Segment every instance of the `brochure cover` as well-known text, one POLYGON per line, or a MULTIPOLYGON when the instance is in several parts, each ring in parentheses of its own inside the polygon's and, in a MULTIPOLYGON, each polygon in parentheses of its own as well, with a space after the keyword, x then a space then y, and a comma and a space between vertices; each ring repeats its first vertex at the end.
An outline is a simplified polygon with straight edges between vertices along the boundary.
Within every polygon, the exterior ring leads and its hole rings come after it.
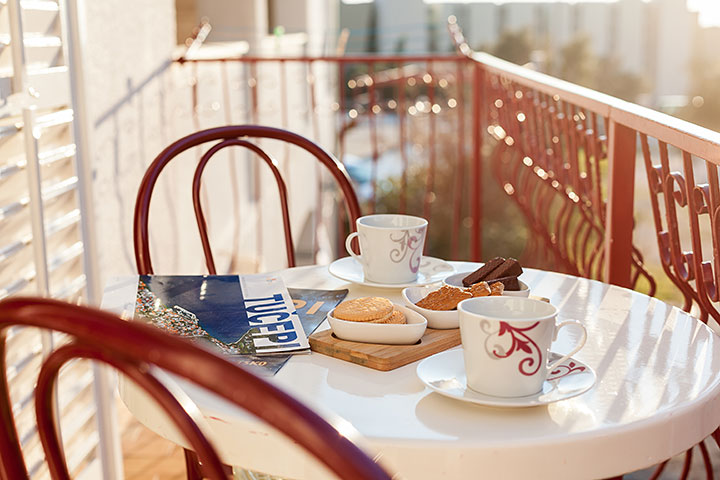
MULTIPOLYGON (((327 290, 297 289, 289 288, 288 292, 292 298, 307 337, 324 321, 328 313, 346 297, 348 290, 327 290)), ((272 376, 287 362, 291 355, 285 354, 283 355, 236 355, 228 357, 233 362, 244 366, 259 375, 272 376)))
POLYGON ((288 358, 288 354, 309 352, 307 337, 325 318, 326 314, 346 296, 347 290, 332 291, 296 289, 287 290, 279 277, 261 274, 253 275, 186 276, 182 275, 143 275, 139 278, 135 311, 135 316, 169 332, 189 338, 200 346, 228 355, 231 360, 250 368, 260 374, 275 374, 288 358))
POLYGON ((308 341, 292 301, 282 280, 278 276, 262 275, 179 276, 150 275, 140 276, 136 306, 136 315, 143 316, 155 325, 182 336, 207 337, 223 351, 230 354, 247 354, 284 353, 309 349, 308 341))

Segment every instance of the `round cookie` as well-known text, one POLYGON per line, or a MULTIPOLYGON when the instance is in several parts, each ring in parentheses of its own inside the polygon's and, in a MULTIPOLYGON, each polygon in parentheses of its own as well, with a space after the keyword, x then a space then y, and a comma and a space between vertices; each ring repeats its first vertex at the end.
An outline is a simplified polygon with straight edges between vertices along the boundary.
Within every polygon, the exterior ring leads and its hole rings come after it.
POLYGON ((405 314, 395 308, 391 313, 386 319, 376 320, 370 321, 370 323, 395 324, 406 324, 406 319, 405 314))
POLYGON ((380 297, 363 297, 342 302, 336 307, 333 313, 333 317, 343 320, 349 321, 366 322, 376 320, 385 320, 389 318, 394 309, 393 305, 388 299, 380 297))

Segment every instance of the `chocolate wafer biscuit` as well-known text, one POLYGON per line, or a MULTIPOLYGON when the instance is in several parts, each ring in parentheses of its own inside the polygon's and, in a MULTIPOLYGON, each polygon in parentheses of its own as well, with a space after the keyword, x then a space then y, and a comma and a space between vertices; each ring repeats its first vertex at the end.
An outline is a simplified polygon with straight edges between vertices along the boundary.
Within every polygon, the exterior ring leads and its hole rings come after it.
POLYGON ((494 283, 501 283, 504 287, 505 290, 512 291, 519 291, 520 289, 519 279, 515 276, 507 276, 509 277, 504 277, 488 281, 494 283))
POLYGON ((481 267, 475 271, 466 276, 462 281, 463 285, 467 287, 478 282, 483 280, 487 278, 491 273, 494 270, 505 262, 505 258, 501 257, 495 257, 487 262, 481 267))
POLYGON ((500 265, 494 269, 486 276, 482 280, 490 281, 508 277, 516 277, 522 274, 523 272, 522 268, 517 260, 513 258, 508 258, 500 265))

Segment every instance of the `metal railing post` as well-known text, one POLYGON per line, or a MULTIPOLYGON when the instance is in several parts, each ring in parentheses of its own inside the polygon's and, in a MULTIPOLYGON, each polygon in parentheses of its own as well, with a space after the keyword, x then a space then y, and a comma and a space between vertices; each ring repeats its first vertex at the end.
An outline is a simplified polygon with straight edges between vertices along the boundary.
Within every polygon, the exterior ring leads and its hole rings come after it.
POLYGON ((632 288, 631 271, 632 239, 634 222, 633 216, 634 210, 633 206, 635 174, 636 140, 636 131, 626 126, 616 123, 612 118, 609 122, 608 145, 608 189, 606 210, 605 251, 605 265, 604 278, 606 282, 623 287, 632 288))

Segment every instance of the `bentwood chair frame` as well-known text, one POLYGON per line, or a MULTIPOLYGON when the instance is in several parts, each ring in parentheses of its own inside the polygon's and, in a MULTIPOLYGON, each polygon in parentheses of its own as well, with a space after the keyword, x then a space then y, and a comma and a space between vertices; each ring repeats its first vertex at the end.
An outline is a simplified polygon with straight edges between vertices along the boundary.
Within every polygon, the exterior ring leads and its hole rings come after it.
MULTIPOLYGON (((196 132, 179 139, 164 149, 153 161, 148 168, 140 184, 136 201, 134 216, 134 242, 137 271, 140 275, 154 274, 149 247, 149 211, 154 188, 161 173, 168 163, 182 153, 192 148, 216 141, 201 157, 195 169, 192 185, 193 206, 208 271, 211 275, 217 273, 207 230, 207 224, 201 202, 202 175, 211 158, 220 151, 229 147, 243 147, 256 154, 269 167, 278 186, 285 239, 288 267, 295 267, 296 263, 289 213, 287 189, 276 160, 251 140, 264 139, 279 140, 299 147, 312 155, 325 166, 334 178, 342 192, 349 219, 350 230, 355 231, 355 222, 361 213, 360 206, 349 176, 343 165, 328 152, 310 140, 298 134, 286 130, 270 127, 251 125, 237 125, 212 128, 196 132)), ((197 456, 191 450, 186 450, 185 455, 188 478, 192 479, 201 478, 197 456)))
POLYGON ((14 326, 35 327, 68 334, 72 340, 56 349, 45 359, 40 371, 35 392, 35 407, 39 434, 52 478, 61 480, 70 478, 63 451, 53 404, 53 391, 61 367, 74 359, 89 359, 109 365, 133 381, 159 403, 201 459, 205 476, 214 479, 227 479, 222 462, 202 431, 202 417, 170 391, 174 389, 163 381, 163 371, 182 377, 248 411, 294 440, 342 479, 390 479, 389 475, 346 437, 311 410, 290 396, 254 374, 182 339, 168 334, 154 327, 136 322, 128 322, 108 312, 49 299, 15 297, 0 302, 0 358, 2 370, 0 384, 0 413, 3 423, 0 433, 0 475, 7 480, 29 478, 12 412, 5 361, 8 329, 14 326))
POLYGON ((202 175, 210 159, 218 152, 229 147, 244 147, 258 155, 270 168, 278 186, 280 196, 288 265, 292 267, 296 266, 288 205, 287 188, 279 170, 277 161, 249 139, 273 139, 296 145, 314 156, 325 166, 335 179, 343 195, 349 217, 350 229, 354 232, 356 219, 361 215, 360 206, 349 176, 343 165, 323 148, 301 135, 286 130, 270 127, 251 125, 240 125, 213 128, 200 131, 181 138, 164 149, 154 160, 148 168, 142 180, 137 197, 134 216, 134 241, 137 270, 141 274, 152 274, 153 270, 149 248, 149 236, 148 229, 150 204, 154 187, 161 172, 170 161, 181 153, 202 144, 217 141, 201 158, 194 173, 192 189, 193 205, 209 274, 216 274, 216 269, 207 231, 207 225, 200 201, 200 192, 202 175))

